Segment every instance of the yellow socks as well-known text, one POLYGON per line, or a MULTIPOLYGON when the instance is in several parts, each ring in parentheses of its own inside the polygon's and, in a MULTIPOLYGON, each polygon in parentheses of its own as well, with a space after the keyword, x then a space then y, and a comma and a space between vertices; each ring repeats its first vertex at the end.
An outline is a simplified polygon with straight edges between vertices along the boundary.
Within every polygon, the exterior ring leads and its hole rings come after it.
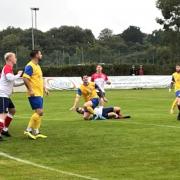
POLYGON ((86 107, 88 111, 92 114, 94 114, 94 111, 92 107, 91 106, 87 106, 89 107, 86 107))
POLYGON ((41 123, 41 116, 38 115, 40 114, 35 113, 31 116, 28 126, 28 130, 30 128, 34 129, 38 129, 40 127, 41 123))
POLYGON ((175 99, 173 102, 172 106, 171 107, 172 111, 173 110, 176 108, 177 104, 177 100, 175 99))

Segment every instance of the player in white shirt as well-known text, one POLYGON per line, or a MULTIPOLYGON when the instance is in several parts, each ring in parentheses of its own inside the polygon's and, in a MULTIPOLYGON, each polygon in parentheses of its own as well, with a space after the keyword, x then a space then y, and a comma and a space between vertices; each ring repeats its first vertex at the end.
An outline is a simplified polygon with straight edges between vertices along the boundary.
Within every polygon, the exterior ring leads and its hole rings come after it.
POLYGON ((12 102, 10 98, 10 97, 12 93, 15 80, 19 78, 22 75, 23 71, 18 71, 17 75, 14 75, 13 71, 13 67, 16 63, 17 61, 15 53, 9 52, 5 54, 4 57, 6 63, 2 70, 0 77, 0 141, 3 140, 1 134, 2 136, 3 129, 6 124, 10 124, 12 117, 8 112, 12 110, 13 109, 15 110, 14 104, 12 102), (5 121, 7 120, 8 122, 5 121))
MULTIPOLYGON (((129 116, 124 116, 121 114, 121 110, 120 107, 114 106, 116 107, 107 107, 99 106, 95 108, 94 111, 94 115, 96 116, 89 115, 89 118, 86 120, 93 120, 91 119, 98 120, 113 119, 121 119, 132 118, 129 116)), ((84 112, 85 112, 83 108, 79 107, 77 109, 76 107, 76 112, 78 112, 80 114, 84 114, 84 112)))

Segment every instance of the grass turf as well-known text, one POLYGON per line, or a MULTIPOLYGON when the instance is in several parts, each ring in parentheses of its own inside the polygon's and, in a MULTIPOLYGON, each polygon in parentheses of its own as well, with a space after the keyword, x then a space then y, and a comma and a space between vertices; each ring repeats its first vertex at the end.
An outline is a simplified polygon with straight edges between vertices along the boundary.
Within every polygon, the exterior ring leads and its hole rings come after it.
MULTIPOLYGON (((45 98, 45 106, 44 104, 45 113, 41 129, 44 134, 48 135, 47 139, 30 140, 23 136, 23 132, 28 122, 31 112, 25 93, 15 93, 12 98, 16 105, 17 111, 16 117, 11 126, 10 131, 13 136, 0 143, 0 152, 4 152, 16 157, 53 168, 105 180, 121 179, 126 180, 138 180, 167 179, 180 180, 180 174, 179 168, 180 164, 180 123, 176 119, 176 115, 169 115, 169 109, 171 104, 174 99, 173 93, 169 93, 164 89, 161 90, 127 90, 107 91, 107 96, 109 100, 107 106, 116 105, 120 105, 124 114, 130 114, 132 119, 124 121, 83 121, 81 117, 74 112, 70 112, 69 109, 72 105, 74 100, 74 92, 70 91, 66 91, 52 92, 50 96, 45 98)), ((57 179, 70 180, 83 179, 76 177, 70 176, 25 164, 0 156, 0 180, 41 179, 57 179)))

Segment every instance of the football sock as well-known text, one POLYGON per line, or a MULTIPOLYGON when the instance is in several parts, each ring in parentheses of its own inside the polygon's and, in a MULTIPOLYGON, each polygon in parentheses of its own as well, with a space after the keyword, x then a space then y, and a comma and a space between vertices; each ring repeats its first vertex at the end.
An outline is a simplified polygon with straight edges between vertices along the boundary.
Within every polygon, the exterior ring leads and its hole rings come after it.
POLYGON ((39 129, 34 129, 34 132, 36 135, 39 134, 39 129))
POLYGON ((12 115, 8 113, 5 119, 4 125, 4 129, 2 130, 7 131, 8 131, 8 128, 10 124, 13 119, 13 116, 12 115))
POLYGON ((172 104, 171 109, 174 110, 177 104, 177 100, 175 99, 172 104))
POLYGON ((27 129, 28 132, 28 129, 32 128, 30 129, 36 129, 35 125, 36 126, 35 124, 38 119, 39 119, 39 115, 36 113, 35 113, 31 116, 27 129))
POLYGON ((90 106, 88 106, 87 109, 91 114, 94 114, 94 111, 92 107, 90 106))
POLYGON ((41 125, 41 118, 42 120, 41 116, 38 115, 36 118, 35 122, 34 123, 34 129, 39 129, 41 125))
POLYGON ((4 124, 2 119, 0 119, 0 135, 4 127, 4 124))

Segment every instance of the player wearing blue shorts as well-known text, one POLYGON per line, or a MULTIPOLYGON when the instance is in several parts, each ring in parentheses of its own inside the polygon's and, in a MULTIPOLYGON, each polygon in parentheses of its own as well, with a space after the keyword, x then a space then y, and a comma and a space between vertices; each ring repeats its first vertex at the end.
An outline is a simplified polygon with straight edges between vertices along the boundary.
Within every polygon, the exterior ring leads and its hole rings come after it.
POLYGON ((103 94, 103 93, 99 87, 93 82, 89 82, 89 79, 87 75, 84 75, 82 78, 83 83, 77 90, 76 96, 73 107, 69 110, 73 110, 75 111, 78 106, 80 99, 81 96, 83 96, 85 101, 84 105, 84 109, 86 113, 85 112, 84 119, 86 119, 86 116, 89 116, 89 114, 94 114, 94 108, 98 106, 99 104, 99 97, 96 91, 97 89, 100 93, 102 98, 104 97, 103 94))
POLYGON ((31 106, 32 110, 34 110, 35 111, 31 117, 27 128, 24 132, 25 135, 32 139, 41 138, 46 138, 48 137, 44 135, 39 132, 39 129, 41 125, 41 119, 43 115, 43 95, 44 91, 47 95, 48 93, 48 92, 44 85, 42 71, 40 66, 39 65, 39 61, 41 61, 42 57, 42 55, 40 51, 38 50, 33 50, 30 55, 31 59, 31 61, 26 65, 25 70, 23 76, 24 82, 27 88, 28 92, 28 96, 29 102, 31 106))

